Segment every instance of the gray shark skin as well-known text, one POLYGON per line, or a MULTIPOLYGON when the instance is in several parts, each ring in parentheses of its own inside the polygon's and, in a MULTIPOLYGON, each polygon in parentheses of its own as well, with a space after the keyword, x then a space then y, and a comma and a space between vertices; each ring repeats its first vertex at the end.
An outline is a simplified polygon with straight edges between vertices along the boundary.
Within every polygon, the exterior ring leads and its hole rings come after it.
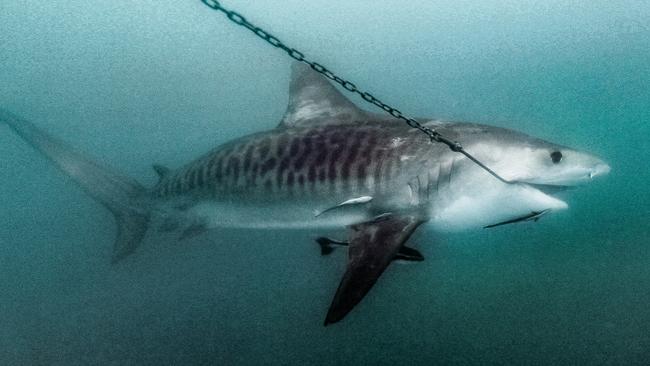
MULTIPOLYGON (((150 227, 162 231, 179 231, 179 239, 186 239, 216 227, 285 228, 349 228, 348 241, 341 242, 325 239, 327 244, 343 244, 348 246, 348 266, 327 313, 325 325, 341 321, 363 298, 394 259, 423 260, 418 251, 404 245, 419 226, 431 226, 436 232, 498 226, 503 224, 538 220, 540 215, 567 208, 567 204, 548 192, 582 184, 609 172, 609 166, 590 154, 542 140, 512 130, 479 124, 418 119, 422 123, 463 144, 466 149, 504 178, 518 183, 506 185, 443 144, 431 143, 427 136, 390 117, 360 110, 324 79, 304 65, 296 64, 293 68, 287 111, 276 128, 225 143, 186 165, 174 170, 154 164, 160 180, 154 187, 148 188, 84 156, 20 117, 0 108, 0 119, 115 215, 117 226, 117 237, 114 245, 113 262, 117 262, 134 252, 150 227)), ((323 255, 332 251, 329 247, 323 247, 323 255)))

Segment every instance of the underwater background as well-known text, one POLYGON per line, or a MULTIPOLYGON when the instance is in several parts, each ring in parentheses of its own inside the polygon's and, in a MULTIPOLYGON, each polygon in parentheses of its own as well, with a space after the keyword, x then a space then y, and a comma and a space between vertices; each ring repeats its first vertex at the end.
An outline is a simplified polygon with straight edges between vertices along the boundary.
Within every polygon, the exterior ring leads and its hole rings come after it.
MULTIPOLYGON (((324 328, 321 323, 346 265, 344 249, 322 258, 312 238, 321 233, 309 230, 219 230, 179 243, 174 236, 151 236, 133 256, 113 266, 109 261, 116 228, 111 214, 8 129, 0 124, 0 365, 119 365, 460 364, 650 364, 650 168, 650 2, 632 0, 610 1, 233 1, 221 1, 307 55, 411 115, 477 122, 510 128, 598 155, 612 167, 610 175, 568 193, 569 210, 544 217, 540 222, 443 235, 421 229, 411 241, 427 258, 419 264, 391 266, 368 296, 343 322, 324 328)), ((150 186, 157 182, 151 163, 176 167, 234 137, 275 127, 287 103, 290 59, 198 1, 23 1, 0 3, 0 106, 24 117, 91 156, 150 186)))

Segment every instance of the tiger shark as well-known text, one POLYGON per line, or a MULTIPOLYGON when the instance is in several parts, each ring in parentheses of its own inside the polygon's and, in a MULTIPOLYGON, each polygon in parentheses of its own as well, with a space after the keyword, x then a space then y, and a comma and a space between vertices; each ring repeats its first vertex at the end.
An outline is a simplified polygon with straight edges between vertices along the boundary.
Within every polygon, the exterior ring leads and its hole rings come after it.
POLYGON ((464 148, 504 178, 515 183, 508 184, 496 179, 466 158, 391 117, 365 111, 357 107, 324 78, 306 66, 297 63, 293 68, 286 113, 276 128, 242 137, 221 145, 176 170, 154 165, 160 179, 154 187, 146 187, 87 157, 13 113, 0 109, 0 119, 113 214, 117 225, 112 261, 118 262, 134 252, 150 229, 179 232, 183 239, 215 227, 349 229, 345 241, 322 237, 318 239, 323 254, 331 253, 335 245, 348 246, 347 267, 326 315, 325 325, 340 321, 360 302, 394 259, 421 261, 423 257, 417 250, 405 245, 415 230, 422 225, 429 225, 434 233, 472 228, 491 227, 525 221, 536 221, 543 215, 569 207, 553 194, 568 187, 580 185, 609 172, 610 166, 592 155, 508 129, 486 125, 421 118, 418 122, 464 144, 464 148))

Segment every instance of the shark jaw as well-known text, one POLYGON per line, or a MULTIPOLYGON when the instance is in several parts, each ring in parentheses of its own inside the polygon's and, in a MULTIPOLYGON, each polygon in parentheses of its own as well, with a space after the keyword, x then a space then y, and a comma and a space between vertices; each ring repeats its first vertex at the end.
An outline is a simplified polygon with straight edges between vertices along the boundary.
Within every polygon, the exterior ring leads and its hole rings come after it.
POLYGON ((589 182, 596 177, 608 174, 611 169, 606 163, 596 162, 591 169, 571 169, 569 174, 553 177, 553 181, 545 180, 543 184, 523 181, 511 184, 506 184, 487 178, 481 183, 475 182, 482 189, 476 190, 467 189, 456 191, 457 196, 447 200, 448 204, 443 204, 433 209, 431 224, 439 231, 455 231, 500 226, 504 224, 528 221, 538 221, 543 215, 568 208, 568 203, 554 196, 559 193, 576 188, 589 182))
POLYGON ((445 199, 446 204, 438 205, 434 210, 432 207, 431 225, 436 231, 445 232, 476 229, 529 215, 534 212, 552 212, 569 208, 568 204, 557 198, 545 193, 531 185, 521 183, 509 184, 498 182, 489 183, 487 181, 482 184, 482 190, 469 190, 457 192, 457 196, 445 199))

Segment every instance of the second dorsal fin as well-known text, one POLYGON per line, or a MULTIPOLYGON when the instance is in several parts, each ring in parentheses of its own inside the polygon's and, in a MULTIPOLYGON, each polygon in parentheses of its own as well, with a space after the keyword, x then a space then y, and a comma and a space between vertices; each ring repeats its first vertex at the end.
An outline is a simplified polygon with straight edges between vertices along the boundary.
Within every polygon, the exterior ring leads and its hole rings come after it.
POLYGON ((353 122, 359 120, 367 119, 371 114, 360 109, 344 96, 323 76, 313 70, 308 66, 299 62, 293 62, 291 77, 288 106, 279 127, 308 126, 328 124, 336 124, 353 122))
POLYGON ((161 180, 163 178, 170 173, 170 169, 162 165, 157 164, 153 164, 152 166, 155 171, 158 175, 161 180))

